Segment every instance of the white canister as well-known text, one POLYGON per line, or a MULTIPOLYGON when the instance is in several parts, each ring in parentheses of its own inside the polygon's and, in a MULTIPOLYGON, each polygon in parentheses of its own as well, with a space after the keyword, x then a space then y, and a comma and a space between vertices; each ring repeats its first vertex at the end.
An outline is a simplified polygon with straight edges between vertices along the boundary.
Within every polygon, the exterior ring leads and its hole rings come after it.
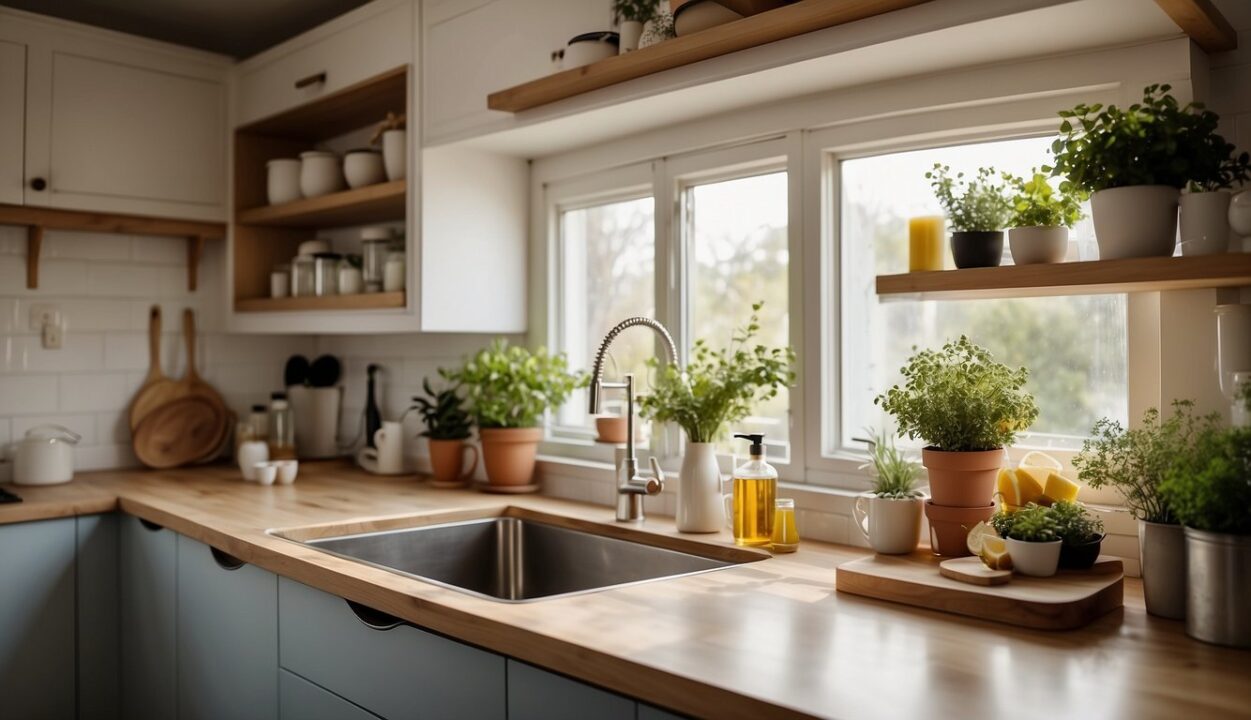
POLYGON ((293 158, 278 158, 270 160, 266 163, 267 171, 267 198, 270 205, 290 202, 301 198, 300 180, 301 176, 301 160, 293 158))
POLYGON ((1231 234, 1229 215, 1231 196, 1229 190, 1219 190, 1211 192, 1189 192, 1181 194, 1179 212, 1180 218, 1180 241, 1182 254, 1186 256, 1220 254, 1228 252, 1231 234))
POLYGON ((382 132, 382 152, 385 171, 387 179, 392 181, 406 178, 406 131, 402 129, 393 129, 382 132))
POLYGON ((302 459, 320 459, 336 457, 341 454, 338 447, 339 422, 343 391, 343 387, 310 387, 293 385, 287 387, 288 399, 294 416, 298 419, 295 425, 295 442, 298 456, 302 459))
POLYGON ((290 265, 282 265, 276 267, 271 273, 270 279, 271 283, 270 296, 273 298, 284 298, 289 295, 291 286, 290 265))
POLYGON ((361 293, 363 289, 363 282, 361 269, 350 264, 346 260, 341 262, 338 271, 339 275, 338 280, 338 293, 341 295, 352 295, 361 293))
POLYGON ((236 459, 244 479, 250 481, 256 481, 256 465, 268 461, 269 457, 268 443, 261 441, 246 441, 239 445, 236 455, 236 459))
POLYGON ((383 286, 384 291, 389 292, 401 291, 405 289, 407 269, 405 253, 400 251, 393 251, 388 254, 384 269, 383 286))
POLYGON ((19 485, 48 485, 68 482, 73 479, 74 469, 73 447, 82 437, 61 425, 38 425, 28 430, 22 440, 16 443, 14 458, 13 483, 19 485))
POLYGON ((624 54, 638 49, 640 40, 643 33, 643 23, 635 20, 624 20, 620 23, 619 34, 620 32, 618 54, 624 54))
POLYGON ((344 179, 341 165, 338 158, 334 153, 325 151, 307 151, 300 154, 300 189, 304 197, 311 198, 339 191, 344 188, 344 179))
POLYGON ((383 182, 386 178, 381 151, 369 148, 350 150, 345 156, 343 162, 343 170, 348 186, 352 188, 358 188, 383 182))

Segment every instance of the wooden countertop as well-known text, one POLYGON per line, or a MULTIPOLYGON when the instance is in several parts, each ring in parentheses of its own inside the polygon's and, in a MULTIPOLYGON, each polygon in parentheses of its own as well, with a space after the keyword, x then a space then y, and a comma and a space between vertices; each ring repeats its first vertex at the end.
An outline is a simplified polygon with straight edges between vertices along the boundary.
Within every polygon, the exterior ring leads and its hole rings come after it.
MULTIPOLYGON (((1186 638, 1182 624, 1150 617, 1144 611, 1139 581, 1126 579, 1125 607, 1076 632, 1033 631, 835 593, 834 567, 866 551, 807 541, 797 553, 704 574, 525 604, 493 602, 342 559, 266 534, 265 530, 463 509, 517 507, 613 525, 611 509, 535 496, 493 496, 464 491, 433 490, 411 479, 377 478, 337 463, 304 463, 295 485, 266 487, 240 482, 234 468, 216 467, 170 471, 118 471, 82 474, 71 484, 45 488, 13 488, 26 502, 0 506, 0 524, 118 509, 175 530, 273 572, 365 604, 443 634, 665 707, 702 717, 731 718, 794 717, 878 718, 923 717, 1101 718, 1251 717, 1251 653, 1214 647, 1186 638)), ((728 535, 679 535, 668 518, 649 518, 643 530, 662 536, 728 547, 728 535)))

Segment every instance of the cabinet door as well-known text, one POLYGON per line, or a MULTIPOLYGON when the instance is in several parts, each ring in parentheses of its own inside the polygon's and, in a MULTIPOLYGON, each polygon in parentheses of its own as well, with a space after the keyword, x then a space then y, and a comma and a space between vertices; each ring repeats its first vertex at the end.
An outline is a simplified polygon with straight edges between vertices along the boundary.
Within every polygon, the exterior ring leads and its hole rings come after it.
POLYGON ((281 720, 376 720, 377 716, 300 677, 282 669, 279 676, 281 720))
POLYGON ((510 659, 508 663, 508 720, 576 720, 593 717, 599 720, 635 720, 636 703, 632 700, 556 674, 510 659))
POLYGON ((176 717, 176 533, 125 514, 121 521, 120 553, 121 597, 121 649, 123 717, 133 720, 148 718, 163 720, 176 717))
POLYGON ((26 68, 26 46, 13 42, 0 40, 0 203, 22 204, 25 184, 24 163, 25 84, 26 68))
POLYGON ((83 516, 77 518, 77 560, 76 564, 77 620, 78 720, 109 720, 120 717, 119 637, 119 516, 115 514, 83 516))
POLYGON ((278 715, 278 695, 277 576, 252 565, 244 564, 186 536, 177 536, 177 663, 179 720, 230 718, 234 720, 275 720, 278 715))
POLYGON ((70 720, 75 714, 75 519, 67 519, 0 525, 0 715, 12 718, 41 718, 70 720))

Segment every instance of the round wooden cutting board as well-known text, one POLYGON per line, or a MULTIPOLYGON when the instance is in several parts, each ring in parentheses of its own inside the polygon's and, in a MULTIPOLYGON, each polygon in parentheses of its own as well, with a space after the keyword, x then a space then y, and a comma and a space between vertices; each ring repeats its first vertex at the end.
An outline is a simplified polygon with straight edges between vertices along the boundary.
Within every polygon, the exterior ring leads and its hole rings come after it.
POLYGON ((140 422, 133 439, 133 448, 137 457, 146 466, 158 469, 167 469, 194 462, 207 456, 220 446, 229 426, 219 405, 201 396, 188 396, 168 402, 153 410, 140 422))

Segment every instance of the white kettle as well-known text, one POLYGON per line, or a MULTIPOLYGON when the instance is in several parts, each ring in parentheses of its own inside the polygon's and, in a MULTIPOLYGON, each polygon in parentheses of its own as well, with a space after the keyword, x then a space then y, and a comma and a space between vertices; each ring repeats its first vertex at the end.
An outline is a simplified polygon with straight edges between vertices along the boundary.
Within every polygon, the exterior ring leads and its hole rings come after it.
POLYGON ((61 425, 39 425, 28 430, 23 439, 14 444, 13 483, 19 485, 48 485, 68 482, 73 479, 74 469, 73 447, 82 437, 61 425))

